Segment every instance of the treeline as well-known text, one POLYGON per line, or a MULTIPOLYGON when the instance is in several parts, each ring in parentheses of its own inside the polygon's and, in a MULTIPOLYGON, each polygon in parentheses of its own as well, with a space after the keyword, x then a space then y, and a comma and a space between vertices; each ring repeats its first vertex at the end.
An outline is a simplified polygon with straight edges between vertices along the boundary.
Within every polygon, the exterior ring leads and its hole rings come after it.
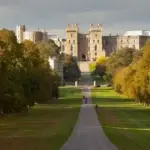
POLYGON ((23 43, 19 44, 13 31, 9 31, 5 29, 0 30, 0 114, 7 113, 18 113, 24 111, 28 111, 30 107, 31 107, 36 103, 34 102, 40 103, 44 103, 50 101, 54 97, 59 97, 58 88, 60 77, 52 70, 50 68, 48 61, 49 56, 51 55, 53 56, 59 54, 59 49, 51 39, 45 43, 34 44, 34 43, 30 41, 26 41, 23 43))
POLYGON ((150 103, 150 41, 148 41, 144 47, 140 50, 136 50, 128 48, 123 49, 112 53, 107 62, 107 75, 112 77, 112 83, 114 88, 116 92, 127 95, 130 98, 135 99, 136 102, 142 103, 145 105, 149 105, 150 103))

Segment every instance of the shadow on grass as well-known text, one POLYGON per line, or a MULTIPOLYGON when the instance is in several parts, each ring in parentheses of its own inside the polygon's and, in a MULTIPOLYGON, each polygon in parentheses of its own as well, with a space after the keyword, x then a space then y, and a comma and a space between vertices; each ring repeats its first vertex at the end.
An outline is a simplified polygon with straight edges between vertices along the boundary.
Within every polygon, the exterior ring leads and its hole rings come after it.
POLYGON ((125 150, 131 150, 135 149, 142 150, 149 150, 150 144, 150 108, 148 107, 144 107, 143 105, 136 103, 133 99, 129 99, 122 96, 116 93, 111 89, 113 88, 99 88, 91 90, 93 91, 93 103, 95 103, 99 106, 97 110, 97 113, 102 126, 107 136, 118 148, 118 149, 125 150))
POLYGON ((113 96, 115 97, 112 96, 110 97, 93 97, 93 103, 98 103, 102 104, 109 103, 107 104, 120 103, 132 103, 135 101, 133 99, 123 98, 118 97, 120 96, 117 97, 113 96))
POLYGON ((5 116, 2 120, 1 118, 0 127, 0 141, 1 149, 6 150, 43 150, 50 150, 48 149, 56 150, 60 149, 60 148, 64 143, 70 135, 75 124, 77 117, 78 117, 79 109, 78 107, 72 107, 72 105, 58 105, 60 104, 54 105, 39 104, 35 106, 30 114, 25 116, 21 116, 21 114, 17 116, 5 116))
POLYGON ((53 105, 51 106, 56 105, 81 105, 82 101, 82 98, 81 97, 77 98, 61 98, 52 100, 45 104, 42 105, 48 105, 46 104, 51 105, 53 105))
POLYGON ((110 91, 114 88, 110 87, 107 87, 99 88, 100 87, 92 89, 93 92, 105 92, 103 91, 108 92, 110 91))

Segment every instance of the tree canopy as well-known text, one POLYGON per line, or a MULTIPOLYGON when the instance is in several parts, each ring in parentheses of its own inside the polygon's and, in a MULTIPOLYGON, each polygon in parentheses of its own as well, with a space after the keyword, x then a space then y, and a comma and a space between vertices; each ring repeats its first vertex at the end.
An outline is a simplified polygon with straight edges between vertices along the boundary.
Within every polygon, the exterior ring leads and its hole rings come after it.
POLYGON ((21 44, 17 43, 16 37, 14 33, 14 32, 4 29, 0 31, 0 48, 1 52, 0 61, 0 112, 9 113, 21 112, 25 110, 29 107, 33 106, 35 102, 46 102, 52 99, 55 95, 51 93, 55 90, 57 92, 59 81, 59 76, 52 70, 51 70, 49 64, 48 66, 48 61, 46 62, 43 57, 41 57, 40 49, 37 45, 30 41, 25 41, 25 42, 21 44), (56 86, 53 85, 55 84, 56 86))
MULTIPOLYGON (((121 69, 116 72, 113 76, 113 86, 116 91, 122 94, 124 94, 131 98, 135 99, 136 102, 143 103, 146 105, 149 105, 150 103, 150 41, 148 41, 144 47, 134 55, 134 58, 131 54, 126 56, 131 56, 130 60, 129 58, 128 58, 126 63, 121 63, 124 64, 121 69)), ((113 56, 114 55, 110 56, 113 57, 113 56)), ((113 61, 112 63, 114 63, 113 61)), ((111 58, 110 59, 111 61, 111 58)))

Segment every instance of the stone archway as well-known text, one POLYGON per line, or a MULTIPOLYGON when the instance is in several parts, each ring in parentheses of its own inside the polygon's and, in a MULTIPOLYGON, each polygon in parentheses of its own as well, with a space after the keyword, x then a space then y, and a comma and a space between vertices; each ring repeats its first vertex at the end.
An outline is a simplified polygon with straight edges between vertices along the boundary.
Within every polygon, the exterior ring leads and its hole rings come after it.
POLYGON ((86 54, 82 54, 82 61, 87 61, 87 55, 86 54))

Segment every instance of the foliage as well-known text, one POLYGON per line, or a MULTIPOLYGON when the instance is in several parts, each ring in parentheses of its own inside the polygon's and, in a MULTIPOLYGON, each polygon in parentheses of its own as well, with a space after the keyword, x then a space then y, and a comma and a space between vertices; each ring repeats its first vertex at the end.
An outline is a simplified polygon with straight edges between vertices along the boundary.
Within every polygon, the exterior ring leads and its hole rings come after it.
POLYGON ((95 70, 96 64, 97 63, 93 62, 89 64, 89 68, 90 72, 93 72, 95 70))
POLYGON ((107 58, 103 56, 99 56, 101 57, 97 58, 96 63, 98 65, 106 65, 107 59, 107 58))
POLYGON ((74 82, 75 81, 79 79, 77 78, 79 78, 81 73, 77 63, 76 59, 71 56, 67 55, 65 57, 64 71, 63 69, 64 79, 66 81, 73 81, 74 82))
POLYGON ((100 57, 96 60, 96 62, 91 65, 92 70, 91 74, 94 79, 97 77, 102 78, 103 78, 106 72, 106 66, 107 58, 102 56, 100 57))
POLYGON ((40 54, 40 57, 43 59, 47 61, 49 58, 50 57, 57 56, 59 54, 60 50, 60 49, 55 43, 53 40, 49 39, 48 41, 44 41, 38 44, 37 47, 40 51, 39 50, 40 54))
POLYGON ((0 108, 1 112, 8 113, 27 111, 28 109, 26 108, 33 106, 35 102, 44 102, 50 100, 52 97, 53 83, 55 82, 59 82, 59 78, 50 68, 48 64, 40 55, 40 51, 35 44, 30 41, 26 41, 22 44, 18 44, 14 33, 11 31, 4 29, 0 31, 0 43, 1 53, 2 51, 0 58, 0 108))
POLYGON ((149 105, 150 103, 150 58, 150 41, 146 43, 146 44, 142 50, 139 54, 140 54, 137 59, 137 56, 135 60, 134 58, 133 61, 128 67, 121 69, 115 74, 113 78, 114 87, 118 93, 119 92, 120 92, 126 95, 131 98, 133 98, 137 101, 135 102, 144 103, 145 105, 149 105), (120 86, 119 91, 115 88, 119 86, 120 86))
POLYGON ((133 60, 134 56, 136 50, 131 48, 123 48, 125 49, 118 50, 112 53, 111 54, 107 61, 106 65, 107 69, 107 72, 113 75, 117 72, 120 68, 128 66, 133 60))

